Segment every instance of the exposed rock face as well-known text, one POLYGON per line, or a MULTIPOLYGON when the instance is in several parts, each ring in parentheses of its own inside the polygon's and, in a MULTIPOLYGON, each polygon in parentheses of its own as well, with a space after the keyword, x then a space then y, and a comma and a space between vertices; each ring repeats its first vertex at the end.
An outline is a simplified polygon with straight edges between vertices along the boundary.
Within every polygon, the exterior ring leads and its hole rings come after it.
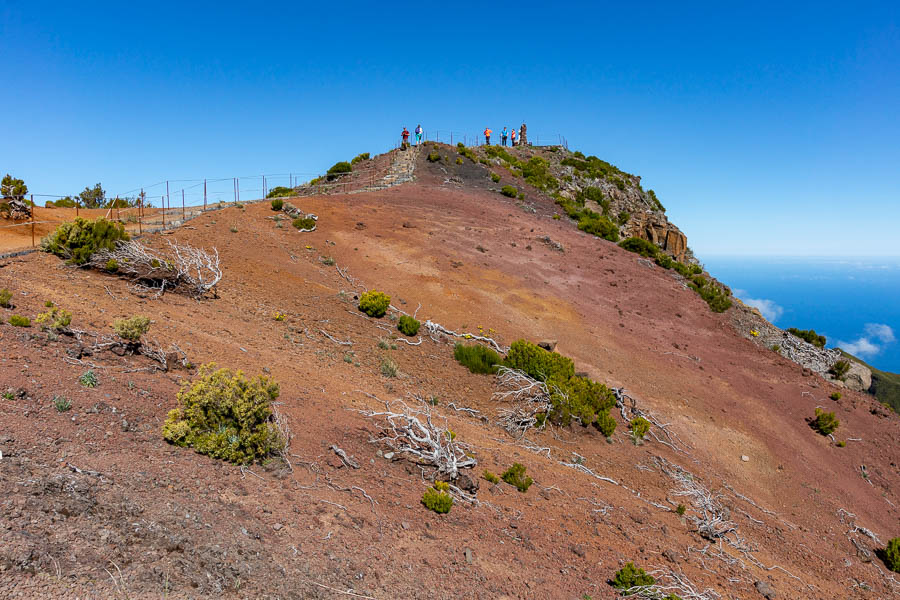
POLYGON ((854 361, 850 360, 850 368, 846 375, 843 383, 848 388, 857 391, 868 392, 872 385, 872 373, 870 369, 854 361))
POLYGON ((681 262, 685 262, 688 250, 686 237, 677 227, 670 223, 663 213, 650 211, 630 215, 631 217, 624 227, 626 236, 643 238, 655 244, 681 262))

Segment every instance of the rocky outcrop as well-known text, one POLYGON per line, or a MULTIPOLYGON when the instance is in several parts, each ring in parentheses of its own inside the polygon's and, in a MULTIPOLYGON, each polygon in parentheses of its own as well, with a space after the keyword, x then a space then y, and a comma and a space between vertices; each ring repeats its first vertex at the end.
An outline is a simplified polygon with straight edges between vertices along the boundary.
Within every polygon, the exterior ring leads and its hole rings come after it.
POLYGON ((650 241, 671 255, 680 262, 686 262, 688 254, 687 238, 677 227, 670 223, 664 214, 657 212, 647 212, 632 214, 629 220, 624 227, 624 235, 628 237, 638 237, 650 241))

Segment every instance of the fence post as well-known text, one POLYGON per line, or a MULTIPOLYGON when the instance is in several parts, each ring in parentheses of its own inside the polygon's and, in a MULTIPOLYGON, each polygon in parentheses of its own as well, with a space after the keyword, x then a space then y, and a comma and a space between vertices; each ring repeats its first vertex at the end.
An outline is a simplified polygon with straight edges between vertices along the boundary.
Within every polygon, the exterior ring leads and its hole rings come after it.
POLYGON ((119 199, 117 195, 114 201, 116 207, 117 213, 117 220, 121 220, 120 217, 119 199))
POLYGON ((233 186, 234 202, 236 205, 237 201, 237 179, 233 177, 233 186))
POLYGON ((207 182, 205 178, 204 180, 204 192, 203 201, 204 211, 206 211, 207 207, 207 182))
POLYGON ((31 226, 32 242, 32 246, 35 247, 35 209, 33 197, 32 193, 30 197, 31 202, 32 220, 31 226))
POLYGON ((161 197, 162 213, 162 228, 165 229, 165 205, 166 207, 165 201, 165 197, 161 197))
POLYGON ((185 192, 183 188, 182 193, 182 203, 183 221, 186 220, 185 207, 185 192))
MULTIPOLYGON (((170 198, 169 187, 169 183, 170 182, 166 181, 166 188, 167 194, 166 192, 166 197, 168 201, 169 207, 170 205, 170 198)), ((165 211, 165 203, 163 207, 165 211)))

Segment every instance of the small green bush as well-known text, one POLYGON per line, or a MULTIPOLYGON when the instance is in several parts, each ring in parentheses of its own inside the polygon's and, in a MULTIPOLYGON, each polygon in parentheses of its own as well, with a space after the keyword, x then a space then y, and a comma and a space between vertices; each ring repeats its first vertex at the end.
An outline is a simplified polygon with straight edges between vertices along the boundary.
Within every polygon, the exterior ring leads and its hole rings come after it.
POLYGON ((284 205, 284 201, 280 198, 275 198, 271 200, 271 209, 274 211, 281 211, 284 205))
POLYGON ((20 327, 31 327, 31 322, 29 318, 18 315, 12 315, 9 319, 9 324, 13 326, 20 327))
POLYGON ((54 396, 52 402, 55 408, 59 412, 65 412, 71 409, 71 402, 66 398, 62 396, 54 396))
POLYGON ((610 241, 615 242, 619 240, 618 226, 604 216, 594 217, 583 216, 578 223, 578 229, 610 241))
POLYGON ((623 568, 616 572, 611 584, 616 588, 623 591, 626 591, 636 587, 649 586, 655 584, 655 579, 641 568, 637 568, 632 562, 628 562, 623 568))
POLYGON ((518 190, 514 186, 508 185, 504 185, 501 189, 501 194, 507 197, 514 198, 518 195, 518 190))
POLYGON ((35 318, 35 322, 41 325, 43 329, 55 331, 61 331, 66 329, 71 324, 72 318, 71 313, 67 311, 54 306, 53 307, 51 302, 50 310, 40 314, 35 318))
POLYGON ((678 504, 678 505, 675 512, 680 516, 683 516, 686 512, 686 506, 683 504, 678 504))
POLYGON ((900 573, 900 537, 889 540, 889 541, 884 549, 878 552, 879 557, 882 559, 887 568, 894 572, 900 573))
POLYGON ((122 224, 99 218, 93 221, 78 217, 74 221, 62 223, 49 235, 42 240, 41 249, 65 259, 72 264, 82 265, 88 262, 92 254, 100 249, 114 250, 117 241, 126 241, 130 239, 122 224))
POLYGON ((446 514, 451 510, 453 503, 453 498, 446 491, 450 488, 446 482, 436 481, 434 486, 426 490, 423 495, 422 502, 427 508, 439 514, 446 514))
POLYGON ((142 316, 133 316, 126 319, 116 319, 112 326, 116 334, 120 337, 132 343, 138 343, 142 335, 146 334, 149 329, 151 323, 150 318, 142 316))
POLYGON ((78 380, 81 385, 88 388, 94 388, 98 386, 99 382, 97 377, 93 370, 88 370, 81 375, 78 380))
POLYGON ((550 393, 551 407, 548 417, 554 423, 565 426, 569 424, 572 418, 576 418, 584 427, 594 424, 609 438, 615 430, 617 422, 610 416, 608 410, 616 405, 615 395, 604 385, 585 377, 573 376, 566 380, 551 377, 547 382, 550 393))
POLYGON ((729 291, 713 280, 708 280, 700 275, 694 275, 692 279, 688 284, 693 290, 697 292, 704 301, 706 301, 712 311, 718 313, 725 312, 732 304, 729 291))
POLYGON ((498 476, 487 470, 484 470, 483 474, 483 478, 492 484, 496 484, 500 482, 500 478, 498 476))
POLYGON ((433 151, 427 155, 427 160, 432 163, 440 161, 441 157, 439 153, 436 151, 433 151))
POLYGON ((836 446, 841 448, 846 447, 846 441, 842 440, 837 442, 836 441, 836 446))
POLYGON ((358 306, 361 311, 374 318, 380 318, 384 316, 390 304, 391 297, 376 290, 371 290, 361 294, 358 306))
POLYGON ((332 166, 326 173, 326 178, 329 182, 339 177, 344 174, 352 172, 352 166, 349 162, 345 161, 340 161, 332 166))
POLYGON ((533 482, 531 477, 526 476, 526 467, 519 463, 514 463, 511 467, 504 472, 501 477, 507 483, 516 487, 519 492, 525 493, 533 482))
POLYGON ((838 360, 830 367, 829 372, 833 377, 841 381, 844 380, 850 368, 850 363, 846 360, 838 360))
POLYGON ((839 427, 839 421, 836 417, 834 412, 827 412, 820 408, 815 408, 815 418, 811 420, 810 426, 819 433, 826 436, 831 434, 839 427))
POLYGON ((787 329, 788 332, 798 337, 819 348, 823 348, 827 342, 826 336, 819 335, 813 330, 802 330, 792 327, 787 329))
POLYGON ((420 327, 420 322, 411 316, 403 315, 399 317, 398 328, 404 335, 411 337, 416 335, 420 327))
POLYGON ((316 225, 316 220, 310 217, 301 217, 293 220, 292 224, 296 229, 301 230, 311 230, 315 229, 316 225))
POLYGON ((839 401, 842 397, 842 396, 841 392, 836 391, 830 394, 830 398, 834 401, 839 401))
POLYGON ((620 211, 617 217, 617 221, 619 225, 624 225, 630 220, 631 214, 626 211, 620 211))
POLYGON ((398 367, 394 361, 388 358, 382 360, 380 367, 381 374, 387 377, 397 377, 398 373, 398 367))
POLYGON ((0 290, 0 307, 6 308, 10 308, 11 306, 12 293, 8 289, 4 288, 0 290))
POLYGON ((646 258, 656 257, 659 252, 659 248, 651 242, 637 237, 631 237, 619 242, 619 246, 628 251, 637 253, 646 258))
POLYGON ((106 271, 111 272, 109 273, 114 273, 118 271, 119 267, 118 261, 115 259, 109 259, 105 266, 106 271))
POLYGON ((559 381, 567 381, 574 376, 574 364, 572 360, 555 352, 551 352, 525 340, 516 340, 511 346, 504 363, 507 367, 523 371, 531 377, 540 381, 548 381, 552 379, 559 381))
POLYGON ((649 431, 651 423, 643 417, 639 416, 632 420, 630 425, 631 427, 631 431, 632 439, 635 445, 640 444, 649 431))
POLYGON ((503 362, 499 354, 493 350, 484 346, 478 345, 464 345, 458 342, 454 348, 454 358, 461 364, 467 367, 472 373, 481 374, 491 374, 496 372, 497 366, 503 362))
MULTIPOLYGON (((295 195, 295 192, 293 188, 284 186, 276 186, 270 190, 266 197, 270 199, 279 199, 286 197, 290 197, 295 195)), ((282 210, 279 208, 275 208, 275 203, 273 200, 272 206, 274 210, 282 210)))
POLYGON ((493 172, 490 174, 491 180, 495 183, 496 183, 500 182, 501 178, 502 177, 498 174, 493 172))
POLYGON ((461 157, 457 157, 454 164, 461 165, 463 164, 463 161, 461 157))
POLYGON ((260 461, 281 451, 286 441, 275 425, 273 405, 279 394, 279 385, 269 378, 261 376, 248 380, 241 371, 233 372, 227 368, 217 369, 215 363, 202 366, 197 377, 193 382, 185 382, 178 394, 179 407, 170 411, 162 429, 164 439, 178 446, 194 448, 196 452, 238 464, 260 461))
POLYGON ((360 162, 367 160, 369 160, 370 156, 370 152, 366 152, 358 155, 351 160, 351 165, 355 165, 360 162))

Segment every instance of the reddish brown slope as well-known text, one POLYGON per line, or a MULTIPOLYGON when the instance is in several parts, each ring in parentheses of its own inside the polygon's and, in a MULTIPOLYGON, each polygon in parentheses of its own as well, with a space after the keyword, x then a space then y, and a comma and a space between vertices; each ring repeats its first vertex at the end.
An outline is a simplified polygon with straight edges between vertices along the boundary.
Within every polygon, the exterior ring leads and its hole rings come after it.
POLYGON ((66 341, 53 342, 1 324, 0 388, 25 388, 28 398, 0 402, 3 498, 0 592, 32 597, 73 593, 141 597, 208 597, 221 592, 233 597, 340 597, 322 585, 373 597, 604 598, 613 596, 605 582, 624 561, 675 569, 729 597, 755 597, 754 581, 768 580, 783 598, 887 597, 892 589, 873 564, 861 563, 836 512, 843 507, 885 540, 897 529, 896 419, 873 414, 870 397, 846 393, 840 404, 827 400, 829 386, 775 355, 755 348, 668 273, 550 216, 554 207, 532 193, 535 215, 483 187, 445 185, 443 172, 421 168, 418 182, 381 192, 300 200, 303 209, 320 214, 319 229, 310 235, 275 227, 265 204, 203 215, 174 236, 194 244, 218 247, 227 271, 218 299, 196 302, 169 295, 156 301, 135 299, 122 281, 96 273, 69 270, 47 254, 14 259, 0 270, 0 286, 16 290, 17 312, 34 316, 47 298, 72 310, 78 327, 102 329, 115 317, 138 313, 154 317, 153 336, 179 344, 195 363, 216 362, 255 373, 267 368, 282 385, 283 408, 296 435, 294 473, 248 473, 164 443, 158 430, 183 374, 131 373, 118 356, 95 357, 102 386, 86 391, 74 382, 85 367, 65 362, 66 341), (391 293, 395 305, 456 330, 494 329, 506 345, 517 338, 551 338, 592 377, 627 389, 687 442, 682 454, 655 442, 633 447, 621 422, 612 445, 592 430, 567 429, 531 436, 550 453, 531 453, 490 422, 498 407, 490 401, 493 379, 470 374, 452 360, 452 346, 426 342, 380 351, 375 343, 387 333, 355 310, 350 283, 318 259, 327 255, 364 284, 391 293), (351 409, 379 406, 367 393, 383 399, 434 394, 459 438, 474 444, 481 466, 498 473, 514 461, 525 463, 537 482, 526 495, 482 482, 480 507, 458 506, 441 518, 418 504, 424 487, 417 468, 375 457, 368 423, 351 409), (673 482, 658 472, 654 457, 663 457, 696 474, 708 488, 722 491, 732 517, 764 566, 780 565, 804 583, 777 569, 764 571, 739 553, 747 568, 693 552, 708 543, 666 507, 682 502, 673 482), (837 438, 862 438, 841 449, 810 430, 804 422, 818 404, 836 410, 842 423, 837 438), (583 455, 589 468, 624 485, 614 486, 559 464, 575 454, 583 455), (336 443, 360 460, 360 470, 340 469, 329 445, 336 443), (491 419, 484 423, 446 408, 450 402, 479 409, 491 419), (400 364, 401 378, 387 379, 378 372, 385 354, 400 364), (73 398, 71 413, 55 413, 48 400, 59 393, 73 398), (768 514, 727 491, 724 483, 767 510, 768 514), (868 583, 875 596, 852 587, 854 578, 868 583), (540 240, 545 236, 564 245, 561 253, 540 240), (352 353, 328 339, 353 340, 352 353), (275 310, 288 313, 287 322, 273 321, 275 310), (859 474, 862 463, 868 468, 871 486, 859 474), (69 464, 101 475, 72 472, 69 464))

